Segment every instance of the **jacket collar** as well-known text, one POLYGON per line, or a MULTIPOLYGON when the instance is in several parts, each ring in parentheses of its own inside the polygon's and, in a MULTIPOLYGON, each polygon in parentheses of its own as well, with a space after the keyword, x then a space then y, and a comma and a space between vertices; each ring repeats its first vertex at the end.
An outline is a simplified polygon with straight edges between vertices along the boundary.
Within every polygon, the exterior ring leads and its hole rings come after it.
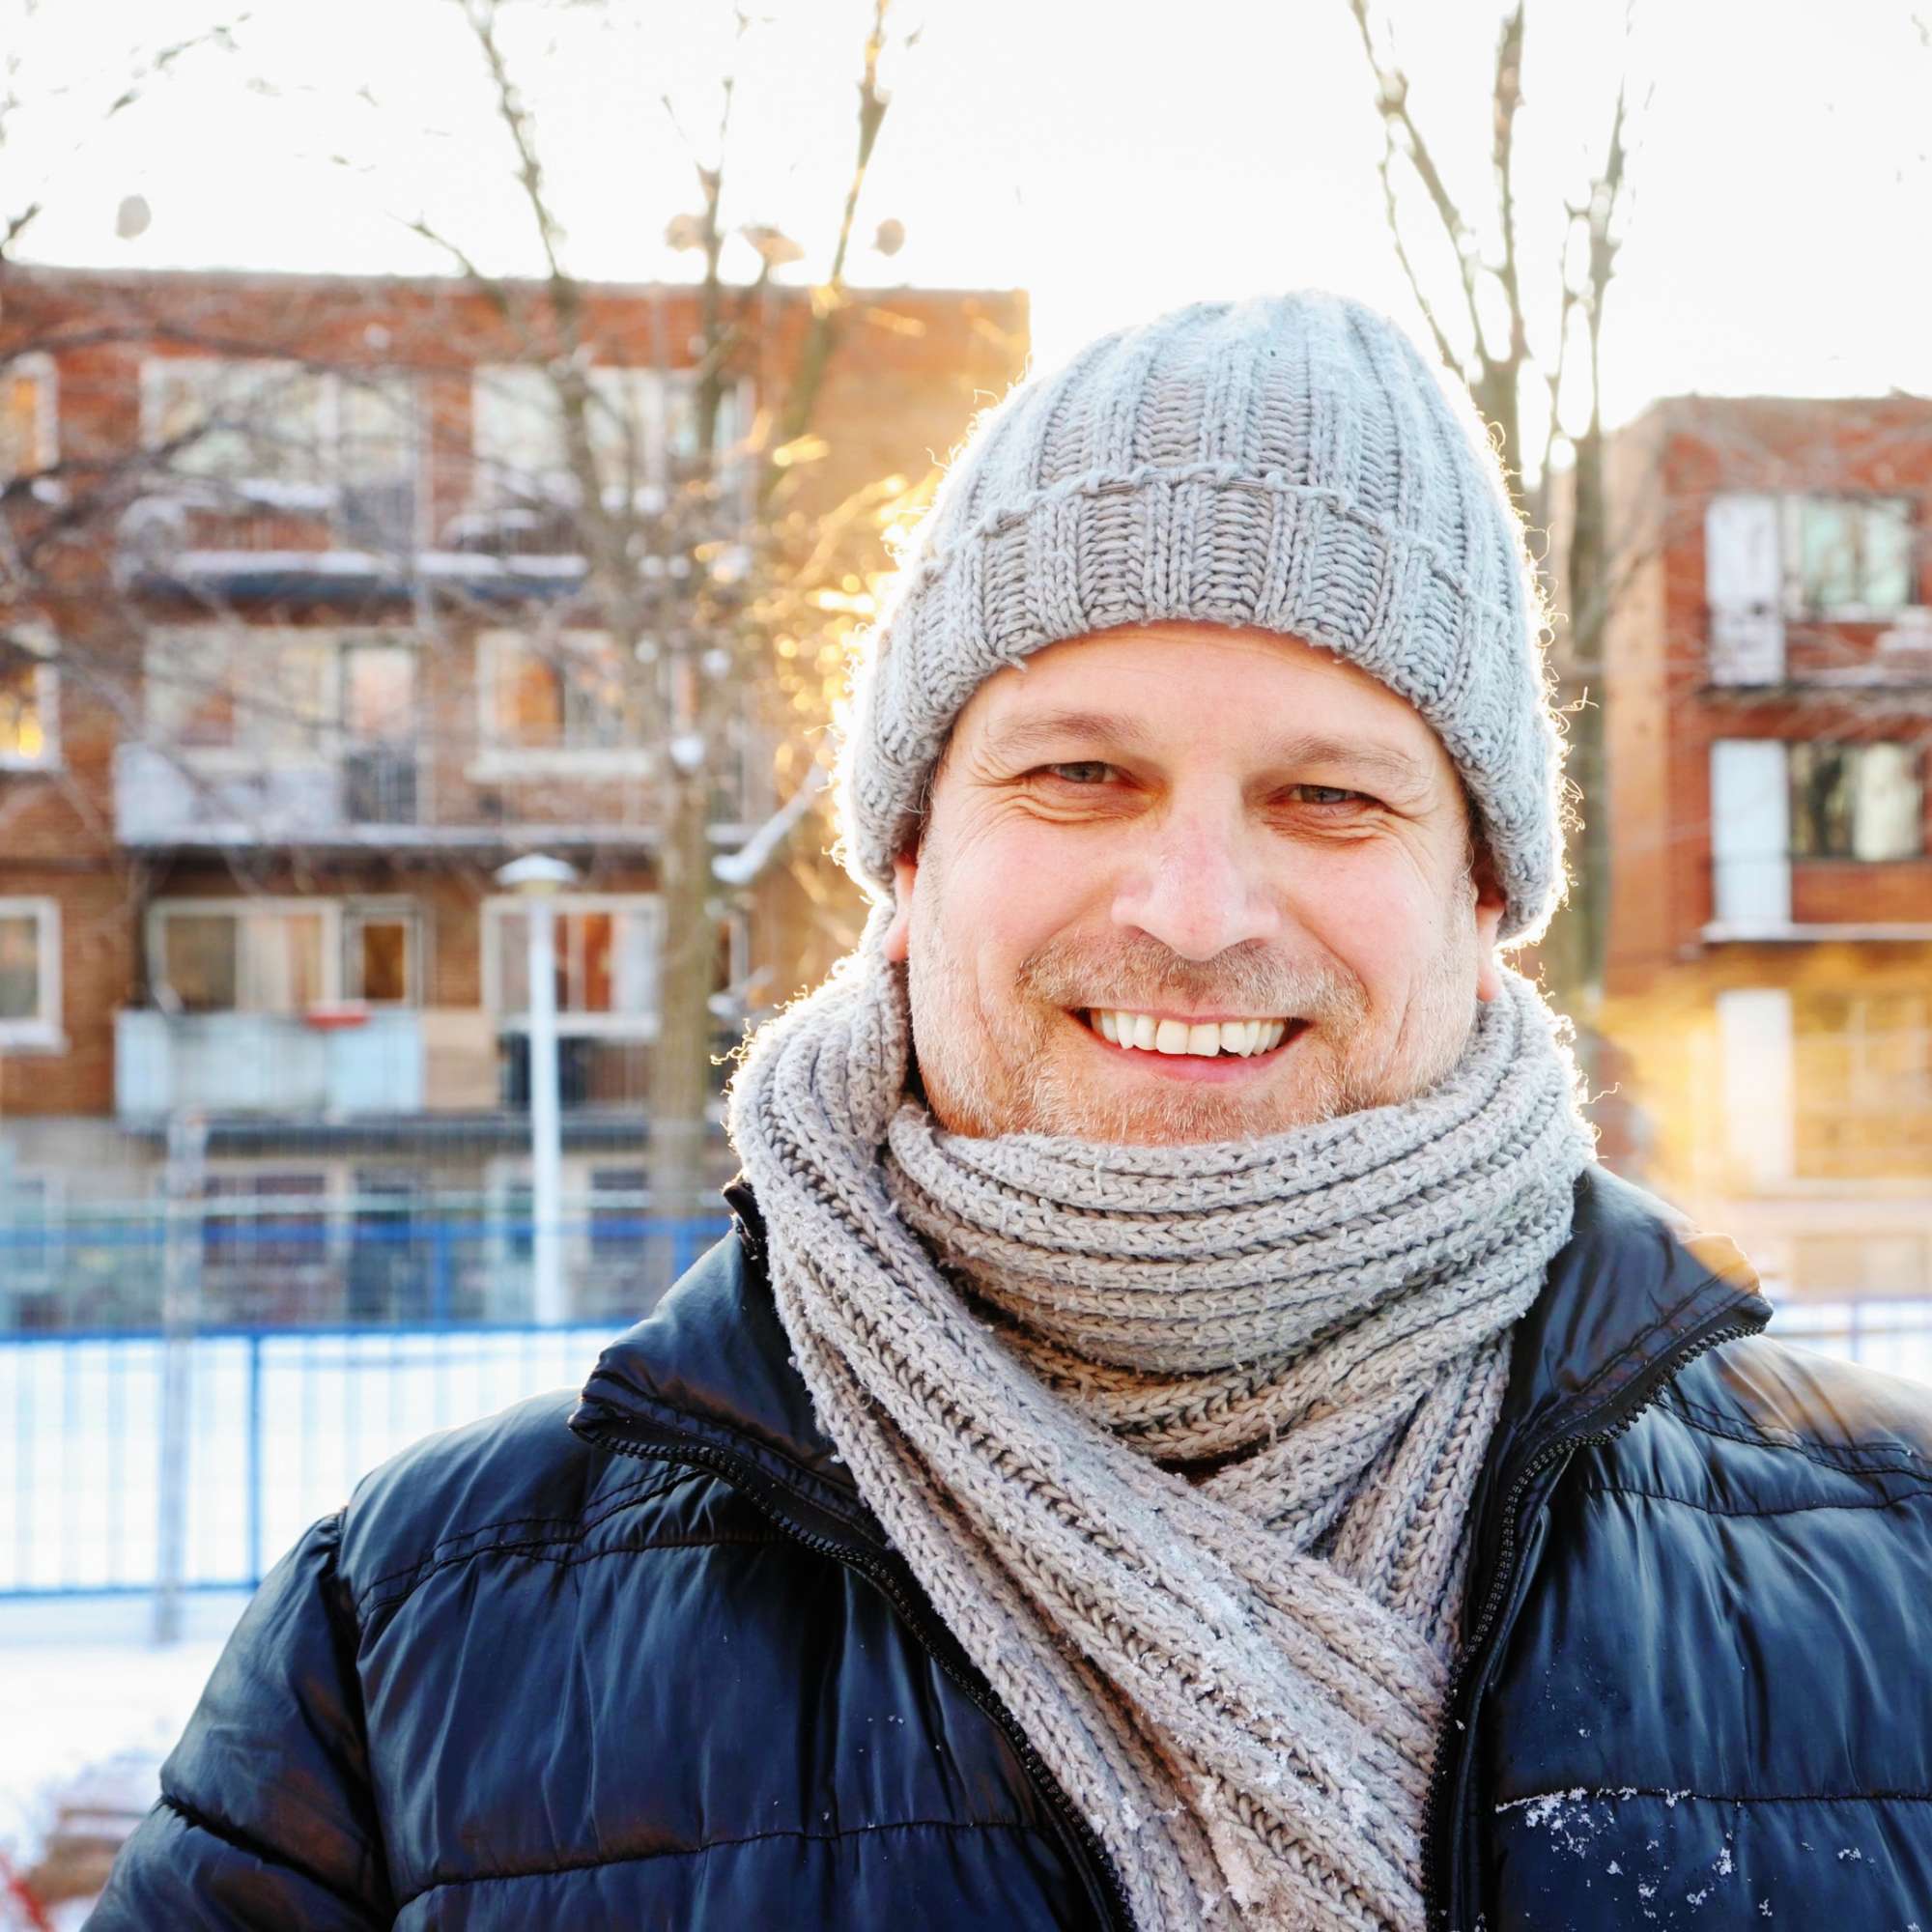
POLYGON ((806 1504, 817 1520, 807 1526, 842 1542, 855 1533, 865 1544, 885 1547, 885 1533, 864 1502, 836 1447, 817 1423, 809 1391, 796 1366, 769 1287, 763 1219, 748 1185, 739 1179, 724 1189, 734 1227, 674 1284, 650 1315, 604 1350, 570 1418, 571 1428, 593 1441, 609 1434, 672 1454, 681 1443, 729 1457, 806 1504))
MULTIPOLYGON (((1578 1177, 1571 1238, 1549 1264, 1543 1293, 1519 1324, 1512 1350, 1512 1374, 1481 1489, 1508 1495, 1516 1474, 1554 1439, 1615 1420, 1641 1404, 1679 1350, 1715 1331, 1760 1328, 1770 1315, 1747 1263, 1727 1237, 1696 1234, 1663 1203, 1594 1166, 1578 1177)), ((886 1539, 815 1415, 776 1310, 766 1269, 765 1228, 751 1189, 740 1178, 724 1191, 734 1215, 734 1229, 673 1286, 651 1315, 606 1350, 585 1387, 571 1426, 593 1439, 605 1428, 650 1433, 668 1448, 681 1438, 736 1456, 875 1547, 886 1539)))

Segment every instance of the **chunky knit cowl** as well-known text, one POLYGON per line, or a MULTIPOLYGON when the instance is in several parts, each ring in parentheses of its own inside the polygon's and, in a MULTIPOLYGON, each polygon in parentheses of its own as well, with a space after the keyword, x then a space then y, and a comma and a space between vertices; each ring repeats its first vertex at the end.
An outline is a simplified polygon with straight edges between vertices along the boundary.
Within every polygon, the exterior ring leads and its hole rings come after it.
POLYGON ((1245 1142, 1121 1148, 1028 1134, 975 1140, 945 1133, 908 1094, 910 1033, 903 970, 886 962, 877 912, 863 943, 829 982, 760 1031, 731 1090, 731 1135, 767 1224, 775 1300, 821 1420, 895 1545, 1113 1859, 1141 1932, 1214 1927, 1420 1932, 1423 1809, 1458 1628, 1468 1502, 1507 1378, 1509 1337, 1570 1229, 1574 1179, 1592 1155, 1570 1058, 1535 988, 1507 971, 1452 1073, 1418 1098, 1245 1142))

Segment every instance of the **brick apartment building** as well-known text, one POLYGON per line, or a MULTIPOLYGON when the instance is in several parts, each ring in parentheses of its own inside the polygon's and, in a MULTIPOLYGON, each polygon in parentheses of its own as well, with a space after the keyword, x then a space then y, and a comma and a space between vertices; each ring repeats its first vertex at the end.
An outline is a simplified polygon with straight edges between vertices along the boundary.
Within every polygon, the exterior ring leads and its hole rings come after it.
POLYGON ((1615 524, 1631 574, 1609 626, 1605 678, 1612 885, 1605 1031, 1625 1052, 1629 1089, 1650 1135, 1646 1174, 1653 1184, 1741 1239, 1775 1288, 1806 1297, 1932 1296, 1932 803, 1926 782, 1932 716, 1932 401, 1897 396, 1882 400, 1673 399, 1657 403, 1617 437, 1611 458, 1615 524))
MULTIPOLYGON (((432 1200, 528 1211, 524 925, 495 868, 527 851, 569 860, 582 883, 556 903, 565 1198, 592 1204, 574 1266, 622 1262, 623 1242, 599 1243, 601 1199, 637 1213, 648 1092, 659 802, 648 749, 658 690, 649 658, 596 630, 554 485, 564 469, 554 390, 520 317, 466 283, 170 273, 142 276, 9 268, 0 283, 0 1198, 7 1231, 0 1321, 114 1318, 158 1259, 107 1238, 118 1214, 136 1227, 162 1185, 170 1121, 205 1120, 205 1193, 274 1201, 230 1297, 236 1314, 374 1312, 395 1302, 393 1266, 362 1234, 402 1230, 415 1295, 425 1264, 412 1226, 432 1200)), ((795 500, 821 512, 890 473, 919 478, 1021 369, 1026 305, 1018 295, 893 291, 848 308, 810 427, 821 449, 795 500)), ((595 287, 583 326, 608 469, 646 496, 674 489, 693 432, 698 298, 690 288, 595 287)), ((787 998, 838 949, 846 907, 831 875, 774 866, 721 921, 722 1041, 738 1013, 787 998)), ((810 313, 803 292, 771 292, 753 310, 720 407, 725 444, 772 407, 810 313)), ((774 777, 774 740, 748 701, 735 765, 717 784, 715 845, 736 850, 797 780, 774 777)), ((515 1313, 518 1252, 466 1252, 457 1287, 438 1277, 439 1305, 515 1313)), ((200 1255, 217 1303, 224 1249, 212 1220, 200 1255)))

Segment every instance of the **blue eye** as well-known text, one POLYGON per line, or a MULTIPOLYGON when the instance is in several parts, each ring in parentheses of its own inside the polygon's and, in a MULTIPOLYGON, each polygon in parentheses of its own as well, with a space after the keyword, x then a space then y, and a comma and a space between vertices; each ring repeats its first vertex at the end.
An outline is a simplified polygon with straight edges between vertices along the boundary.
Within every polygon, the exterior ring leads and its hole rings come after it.
POLYGON ((1054 764, 1043 768, 1046 772, 1070 783, 1078 785, 1089 785, 1102 782, 1114 767, 1102 761, 1088 760, 1054 764))
POLYGON ((1365 795, 1346 788, 1314 784, 1304 784, 1294 787, 1296 791, 1306 794, 1324 794, 1310 801, 1317 804, 1337 805, 1364 801, 1365 795))

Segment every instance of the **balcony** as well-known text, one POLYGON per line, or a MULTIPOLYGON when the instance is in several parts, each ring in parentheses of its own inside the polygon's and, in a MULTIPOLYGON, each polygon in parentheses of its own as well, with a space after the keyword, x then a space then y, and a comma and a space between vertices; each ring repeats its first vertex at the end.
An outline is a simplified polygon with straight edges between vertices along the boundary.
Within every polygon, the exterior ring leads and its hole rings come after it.
POLYGON ((497 1104, 496 1035, 492 1016, 476 1009, 364 1009, 355 1024, 322 1024, 323 1015, 237 1012, 173 1014, 129 1008, 116 1014, 116 1115, 123 1124, 145 1128, 178 1111, 281 1117, 415 1114, 427 1109, 491 1109, 497 1104))
MULTIPOLYGON (((360 1009, 349 1024, 347 1008, 308 1015, 241 1012, 179 1014, 130 1008, 116 1014, 116 1113, 123 1125, 149 1127, 178 1111, 287 1118, 417 1115, 425 1112, 523 1113, 528 1108, 528 1039, 521 1031, 499 1032, 495 1014, 476 1009, 360 1009)), ((647 1104, 650 1042, 633 1034, 563 1035, 558 1041, 559 1104, 566 1115, 629 1117, 641 1127, 647 1104)))
POLYGON ((411 744, 350 746, 334 758, 238 761, 231 753, 215 758, 130 741, 114 748, 115 811, 120 841, 130 846, 181 844, 241 845, 267 841, 360 836, 381 842, 384 835, 421 822, 424 803, 418 750, 411 744))
MULTIPOLYGON (((614 1035, 565 1035, 557 1039, 558 1102, 562 1112, 621 1109, 641 1118, 647 1102, 650 1043, 647 1039, 614 1035)), ((526 1032, 508 1032, 499 1037, 499 1105, 512 1112, 526 1112, 529 1104, 529 1040, 526 1032)))
MULTIPOLYGON (((117 837, 127 848, 236 848, 265 844, 507 849, 540 841, 648 851, 658 843, 662 814, 661 785, 648 752, 481 753, 435 784, 428 748, 406 742, 350 745, 335 755, 216 753, 127 741, 114 749, 113 777, 117 837)), ((720 822, 710 828, 714 844, 734 848, 751 836, 748 824, 724 816, 733 789, 721 785, 720 822)))

